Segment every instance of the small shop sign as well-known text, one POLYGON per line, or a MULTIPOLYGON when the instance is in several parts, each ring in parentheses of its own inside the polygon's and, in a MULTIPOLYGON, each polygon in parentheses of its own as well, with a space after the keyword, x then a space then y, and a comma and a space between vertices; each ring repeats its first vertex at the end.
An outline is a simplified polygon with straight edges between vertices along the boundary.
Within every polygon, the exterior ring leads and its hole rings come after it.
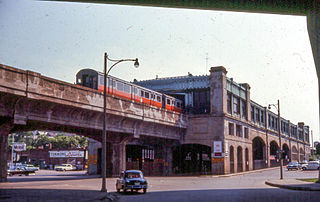
POLYGON ((74 150, 70 151, 49 151, 50 157, 51 158, 71 158, 69 157, 76 158, 83 158, 84 156, 84 151, 74 150))

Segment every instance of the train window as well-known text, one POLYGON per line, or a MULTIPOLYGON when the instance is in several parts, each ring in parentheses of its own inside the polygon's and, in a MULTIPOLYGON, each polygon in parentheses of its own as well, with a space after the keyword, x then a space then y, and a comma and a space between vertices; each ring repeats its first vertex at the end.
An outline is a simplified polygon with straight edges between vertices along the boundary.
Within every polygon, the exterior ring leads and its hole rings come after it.
POLYGON ((138 94, 138 90, 135 86, 134 90, 134 94, 137 95, 138 94))
POLYGON ((154 100, 154 94, 151 94, 151 99, 154 100))
POLYGON ((116 88, 116 81, 115 80, 111 80, 114 81, 111 83, 113 83, 112 87, 115 88, 116 88))
POLYGON ((112 87, 112 80, 108 78, 108 81, 109 87, 112 87))
POLYGON ((99 77, 99 83, 100 85, 104 85, 104 78, 103 77, 99 77))
POLYGON ((77 84, 81 84, 82 82, 82 81, 79 77, 77 83, 77 84))
POLYGON ((144 97, 144 91, 141 90, 140 92, 140 96, 143 97, 144 97))
POLYGON ((125 84, 124 85, 124 92, 129 93, 130 93, 130 86, 125 84))
POLYGON ((117 82, 117 90, 122 91, 124 91, 124 87, 123 83, 119 82, 117 82))
POLYGON ((97 78, 95 77, 93 77, 92 86, 94 89, 97 89, 97 78))
POLYGON ((181 106, 180 102, 177 102, 177 107, 180 108, 181 106))
POLYGON ((171 105, 171 103, 169 99, 167 99, 167 105, 171 105))
POLYGON ((161 102, 161 97, 160 96, 156 96, 156 100, 159 102, 161 102))
POLYGON ((149 92, 145 92, 145 98, 149 99, 149 92))
POLYGON ((86 85, 89 81, 88 75, 82 75, 82 82, 83 86, 88 86, 86 85))

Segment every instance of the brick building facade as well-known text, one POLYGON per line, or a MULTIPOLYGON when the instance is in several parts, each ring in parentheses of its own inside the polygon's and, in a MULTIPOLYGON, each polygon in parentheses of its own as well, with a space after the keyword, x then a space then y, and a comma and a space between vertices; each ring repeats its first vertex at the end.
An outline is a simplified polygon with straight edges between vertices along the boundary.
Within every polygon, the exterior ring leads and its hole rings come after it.
POLYGON ((282 117, 278 126, 278 115, 270 111, 266 106, 262 106, 250 99, 250 85, 245 83, 239 84, 227 77, 227 72, 224 67, 220 66, 211 68, 209 76, 194 76, 190 74, 188 76, 164 78, 142 81, 134 81, 138 85, 174 96, 184 101, 185 111, 189 117, 189 125, 185 136, 182 142, 174 148, 179 154, 173 152, 173 158, 172 169, 178 169, 179 173, 191 172, 221 174, 246 171, 279 165, 278 155, 279 143, 278 127, 280 127, 281 135, 281 148, 284 152, 283 157, 285 163, 292 161, 301 161, 307 159, 310 153, 309 127, 302 122, 295 124, 282 117))

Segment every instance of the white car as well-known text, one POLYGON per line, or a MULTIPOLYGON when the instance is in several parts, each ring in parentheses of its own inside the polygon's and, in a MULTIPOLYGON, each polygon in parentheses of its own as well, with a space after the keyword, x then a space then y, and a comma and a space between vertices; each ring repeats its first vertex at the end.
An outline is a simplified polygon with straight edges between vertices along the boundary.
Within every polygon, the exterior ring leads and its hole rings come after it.
POLYGON ((318 161, 310 161, 308 164, 302 167, 302 170, 315 170, 319 169, 320 165, 318 161))
POLYGON ((72 164, 60 164, 62 165, 55 166, 55 170, 58 171, 65 171, 76 170, 76 166, 75 168, 72 164))

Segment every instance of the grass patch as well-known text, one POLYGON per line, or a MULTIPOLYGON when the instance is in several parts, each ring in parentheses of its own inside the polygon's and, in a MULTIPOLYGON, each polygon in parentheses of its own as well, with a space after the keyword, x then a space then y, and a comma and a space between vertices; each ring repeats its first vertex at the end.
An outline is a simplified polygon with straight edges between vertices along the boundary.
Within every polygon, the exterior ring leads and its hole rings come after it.
POLYGON ((309 182, 320 183, 318 180, 318 178, 310 178, 308 179, 296 179, 299 180, 309 182))

